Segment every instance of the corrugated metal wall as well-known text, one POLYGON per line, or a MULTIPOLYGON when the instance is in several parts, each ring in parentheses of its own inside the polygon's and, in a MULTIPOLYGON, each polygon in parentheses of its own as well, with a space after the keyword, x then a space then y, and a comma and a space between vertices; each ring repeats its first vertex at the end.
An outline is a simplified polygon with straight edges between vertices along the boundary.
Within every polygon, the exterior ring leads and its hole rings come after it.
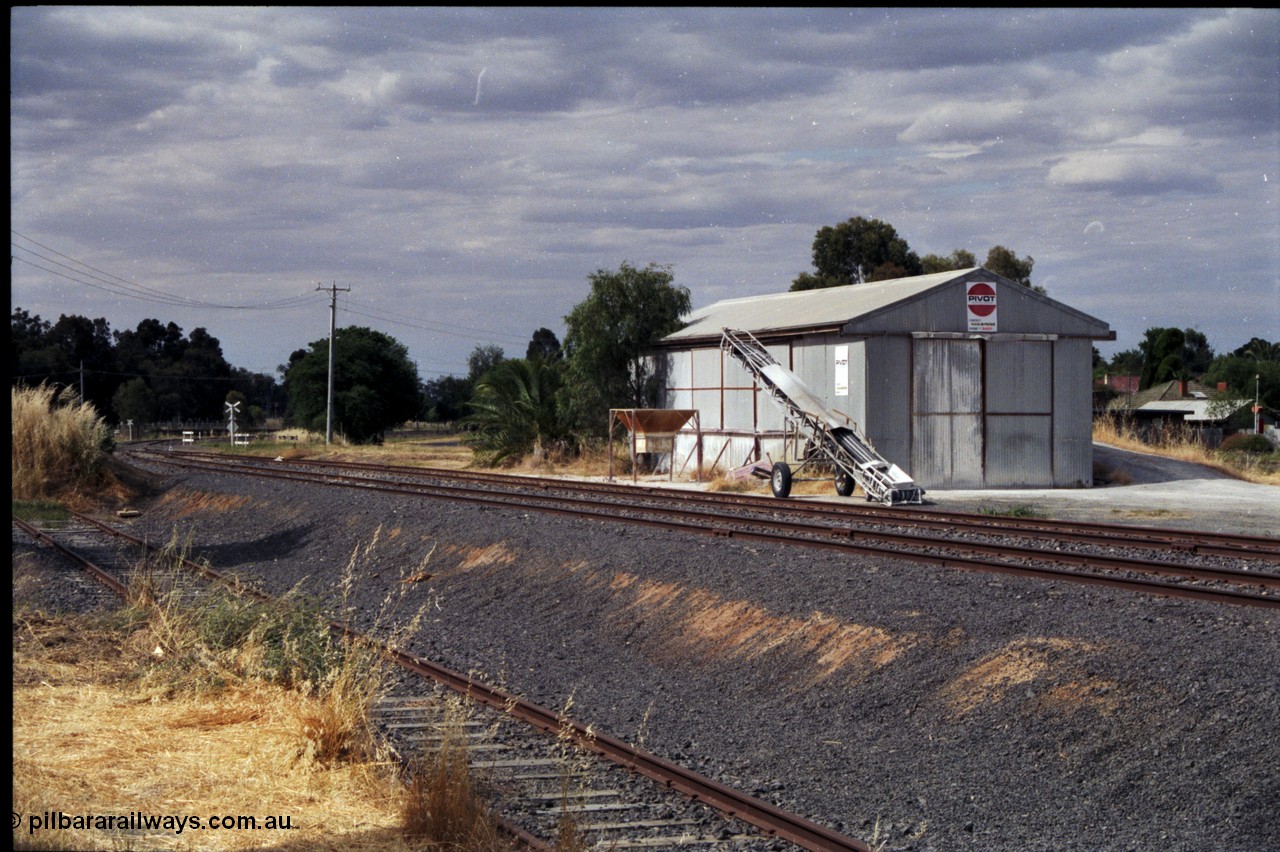
POLYGON ((912 339, 904 336, 883 336, 868 339, 861 344, 865 354, 866 395, 863 404, 864 433, 881 455, 907 471, 910 465, 912 441, 912 339))
POLYGON ((1054 346, 1053 458, 1053 485, 1061 487, 1092 486, 1092 417, 1091 402, 1092 380, 1092 344, 1090 340, 1071 339, 1055 341, 1054 346))
POLYGON ((985 427, 985 485, 999 487, 1011 487, 1052 482, 1052 458, 1046 449, 1052 447, 1053 343, 1046 341, 990 341, 984 343, 986 416, 985 427))
POLYGON ((980 487, 983 482, 983 363, 980 341, 959 339, 917 339, 913 341, 912 372, 912 451, 908 473, 927 489, 945 483, 950 487, 980 487))
MULTIPOLYGON (((1071 487, 1091 484, 1091 340, 976 339, 917 336, 893 335, 854 339, 825 334, 767 346, 773 356, 799 376, 828 406, 853 418, 884 458, 900 465, 926 489, 998 487, 1071 487), (835 349, 848 346, 848 396, 835 395, 835 349)), ((716 347, 671 352, 671 384, 665 404, 673 408, 698 408, 704 433, 709 433, 703 445, 707 465, 718 459, 721 470, 747 462, 762 434, 761 450, 775 459, 782 458, 783 410, 767 394, 756 390, 746 369, 716 347)), ((694 437, 690 432, 680 437, 676 456, 682 459, 694 450, 694 437)))

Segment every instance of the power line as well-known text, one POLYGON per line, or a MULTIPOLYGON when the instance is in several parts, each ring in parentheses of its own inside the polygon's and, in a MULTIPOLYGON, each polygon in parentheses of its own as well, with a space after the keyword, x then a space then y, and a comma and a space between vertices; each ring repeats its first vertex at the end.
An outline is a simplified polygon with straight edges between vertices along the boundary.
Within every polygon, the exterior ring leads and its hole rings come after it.
MULTIPOLYGON (((94 369, 87 369, 86 373, 99 376, 111 376, 127 378, 140 378, 152 381, 158 380, 171 381, 217 381, 236 382, 253 381, 264 378, 274 382, 278 381, 271 374, 264 372, 255 372, 246 370, 242 375, 222 376, 192 375, 168 375, 161 373, 146 373, 128 372, 94 369)), ((59 376, 78 375, 81 368, 71 367, 66 370, 57 370, 18 374, 11 374, 12 379, 51 378, 59 376)))
POLYGON ((373 312, 362 312, 347 305, 343 310, 353 314, 444 335, 473 339, 477 335, 504 340, 515 343, 527 343, 528 339, 514 335, 494 332, 490 329, 481 329, 452 324, 447 327, 432 321, 400 316, 390 316, 379 312, 375 309, 367 309, 373 312))
POLYGON ((170 294, 160 290, 133 282, 83 262, 11 229, 12 234, 76 265, 69 265, 11 240, 11 247, 30 254, 46 262, 67 270, 74 275, 67 274, 16 255, 10 255, 13 259, 75 283, 114 294, 151 302, 184 307, 194 307, 212 309, 245 310, 278 309, 301 305, 313 300, 315 295, 307 293, 261 304, 233 305, 213 303, 170 294))

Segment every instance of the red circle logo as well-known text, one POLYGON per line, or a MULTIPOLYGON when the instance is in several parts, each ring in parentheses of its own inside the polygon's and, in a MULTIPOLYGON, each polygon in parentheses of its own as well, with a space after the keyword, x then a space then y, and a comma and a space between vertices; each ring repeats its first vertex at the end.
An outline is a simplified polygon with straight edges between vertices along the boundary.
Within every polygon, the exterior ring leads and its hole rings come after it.
POLYGON ((996 311, 996 293, 994 287, 987 283, 978 282, 970 286, 967 291, 967 300, 968 310, 976 316, 981 317, 988 317, 996 311))

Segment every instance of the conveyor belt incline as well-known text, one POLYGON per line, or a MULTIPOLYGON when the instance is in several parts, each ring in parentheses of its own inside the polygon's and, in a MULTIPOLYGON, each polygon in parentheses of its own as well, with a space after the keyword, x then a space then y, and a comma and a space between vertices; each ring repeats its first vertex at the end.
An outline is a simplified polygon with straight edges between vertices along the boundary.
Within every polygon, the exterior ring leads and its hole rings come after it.
MULTIPOLYGON (((904 470, 884 459, 846 417, 830 409, 796 376, 776 361, 750 332, 724 328, 721 347, 740 361, 753 376, 785 410, 788 422, 809 437, 811 452, 802 464, 812 460, 813 450, 832 463, 837 470, 862 487, 868 500, 889 504, 920 504, 925 493, 904 470)), ((789 468, 786 474, 789 492, 789 468)))

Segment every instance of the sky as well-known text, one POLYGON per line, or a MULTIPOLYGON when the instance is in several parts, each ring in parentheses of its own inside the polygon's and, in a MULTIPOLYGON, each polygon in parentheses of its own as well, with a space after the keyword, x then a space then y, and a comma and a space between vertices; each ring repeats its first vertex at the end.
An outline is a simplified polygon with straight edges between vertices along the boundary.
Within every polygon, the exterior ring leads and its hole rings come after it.
POLYGON ((921 255, 967 249, 981 261, 995 244, 1034 259, 1032 279, 1052 297, 1109 323, 1118 339, 1097 344, 1104 356, 1135 347, 1150 326, 1195 327, 1223 354, 1256 337, 1280 339, 1280 16, 1269 9, 1109 10, 65 7, 11 8, 11 305, 54 322, 62 313, 104 318, 118 331, 151 317, 214 335, 233 366, 273 374, 292 352, 328 336, 331 288, 337 288, 337 324, 374 327, 406 345, 424 380, 467 373, 467 355, 488 344, 520 358, 539 327, 564 335, 564 316, 590 293, 589 276, 627 264, 667 266, 698 308, 722 299, 782 292, 808 270, 816 230, 858 216, 885 220, 921 255))

